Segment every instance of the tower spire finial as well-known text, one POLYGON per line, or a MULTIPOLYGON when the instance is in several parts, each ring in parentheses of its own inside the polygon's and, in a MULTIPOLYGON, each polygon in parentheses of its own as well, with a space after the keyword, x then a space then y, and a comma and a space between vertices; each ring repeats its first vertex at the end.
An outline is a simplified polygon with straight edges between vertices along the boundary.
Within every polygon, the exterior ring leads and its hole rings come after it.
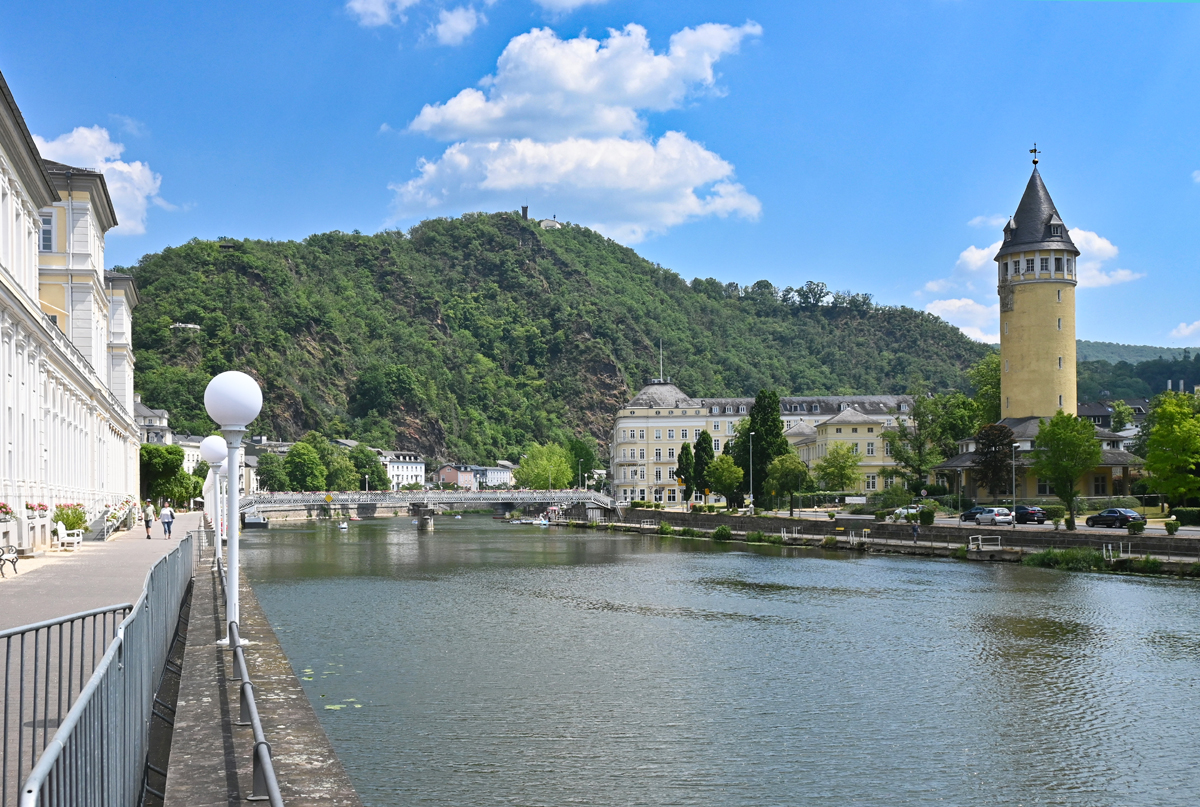
POLYGON ((1039 162, 1037 155, 1041 153, 1037 148, 1037 145, 1035 141, 1034 146, 1031 150, 1030 148, 1030 153, 1035 155, 1032 161, 1035 167, 1039 162))

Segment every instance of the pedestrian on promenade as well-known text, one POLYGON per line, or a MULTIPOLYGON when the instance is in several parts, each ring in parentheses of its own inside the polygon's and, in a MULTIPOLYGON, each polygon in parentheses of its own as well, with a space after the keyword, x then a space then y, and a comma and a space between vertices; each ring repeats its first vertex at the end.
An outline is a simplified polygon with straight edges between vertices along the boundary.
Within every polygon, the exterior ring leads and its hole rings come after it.
POLYGON ((146 501, 143 513, 143 518, 146 529, 146 537, 148 541, 151 537, 151 528, 152 524, 155 519, 155 513, 153 505, 148 501, 146 501))
POLYGON ((917 543, 919 536, 919 526, 917 521, 912 521, 912 535, 914 544, 917 543))
POLYGON ((159 511, 159 518, 163 527, 166 539, 172 539, 171 531, 175 515, 174 511, 168 503, 159 511))

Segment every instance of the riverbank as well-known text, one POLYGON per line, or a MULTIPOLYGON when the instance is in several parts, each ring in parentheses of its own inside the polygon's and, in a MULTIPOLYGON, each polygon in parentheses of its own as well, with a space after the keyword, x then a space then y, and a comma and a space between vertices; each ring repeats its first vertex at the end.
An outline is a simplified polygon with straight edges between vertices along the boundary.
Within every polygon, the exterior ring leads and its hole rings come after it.
POLYGON ((974 561, 1020 563, 1029 557, 1054 549, 1098 552, 1107 562, 1107 567, 1091 569, 1121 574, 1151 574, 1180 577, 1200 577, 1200 540, 1188 537, 1108 535, 1073 531, 1030 532, 1001 528, 941 525, 921 527, 915 539, 910 525, 844 517, 826 521, 774 517, 681 513, 630 508, 621 522, 601 522, 565 519, 555 523, 565 526, 716 540, 713 534, 722 527, 729 531, 728 542, 847 550, 878 553, 955 558, 974 561), (976 549, 971 547, 973 535, 995 540, 981 541, 976 549))

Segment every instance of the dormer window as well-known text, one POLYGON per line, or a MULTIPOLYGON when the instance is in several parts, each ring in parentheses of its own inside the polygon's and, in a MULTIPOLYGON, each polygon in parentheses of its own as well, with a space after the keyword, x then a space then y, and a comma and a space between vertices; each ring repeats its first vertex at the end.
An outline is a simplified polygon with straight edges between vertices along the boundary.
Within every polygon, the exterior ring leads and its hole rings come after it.
POLYGON ((1062 229, 1060 225, 1051 225, 1051 233, 1052 237, 1061 237, 1062 233, 1062 229))

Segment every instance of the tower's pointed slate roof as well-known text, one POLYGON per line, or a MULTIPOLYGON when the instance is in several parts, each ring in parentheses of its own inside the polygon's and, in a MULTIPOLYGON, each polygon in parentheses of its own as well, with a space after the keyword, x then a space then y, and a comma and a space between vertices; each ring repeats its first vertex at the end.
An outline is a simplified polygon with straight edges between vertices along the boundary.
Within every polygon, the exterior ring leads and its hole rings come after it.
POLYGON ((1010 239, 1003 242, 996 259, 1015 252, 1041 250, 1069 250, 1078 255, 1079 251, 1073 243, 1065 226, 1036 167, 1035 166, 1012 221, 1015 228, 1006 225, 1005 231, 1012 234, 1010 239), (1051 222, 1061 225, 1061 236, 1051 236, 1051 222))

